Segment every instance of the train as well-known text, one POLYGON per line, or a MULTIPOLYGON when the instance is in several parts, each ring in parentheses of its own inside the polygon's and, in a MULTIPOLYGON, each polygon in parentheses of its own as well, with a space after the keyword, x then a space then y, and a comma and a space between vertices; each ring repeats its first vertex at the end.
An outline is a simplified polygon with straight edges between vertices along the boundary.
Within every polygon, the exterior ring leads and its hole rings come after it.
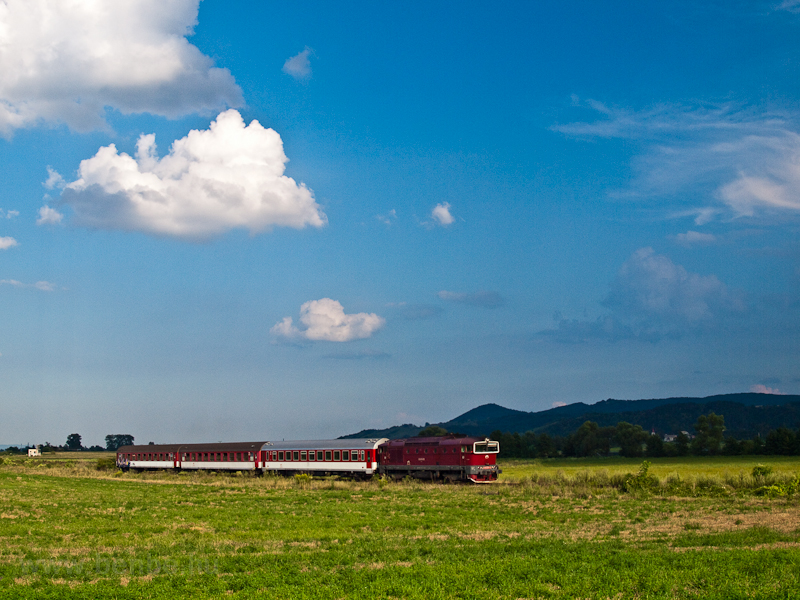
POLYGON ((199 444, 130 445, 117 448, 116 463, 119 469, 140 471, 161 469, 227 471, 250 471, 260 475, 266 473, 289 475, 304 473, 321 476, 330 475, 359 479, 381 476, 398 480, 407 477, 447 482, 490 483, 496 481, 501 472, 496 463, 500 443, 491 439, 452 435, 401 439, 366 438, 322 440, 268 441, 199 444))

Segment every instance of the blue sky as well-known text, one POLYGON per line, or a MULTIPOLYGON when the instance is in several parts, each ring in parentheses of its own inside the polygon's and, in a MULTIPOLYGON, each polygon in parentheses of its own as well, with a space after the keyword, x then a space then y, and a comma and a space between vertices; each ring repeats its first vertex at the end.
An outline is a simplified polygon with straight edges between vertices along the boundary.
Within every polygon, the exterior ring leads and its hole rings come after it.
POLYGON ((487 401, 527 411, 578 401, 742 392, 800 393, 800 4, 796 2, 576 3, 306 3, 301 6, 264 2, 131 1, 113 5, 79 0, 67 11, 60 2, 8 0, 0 9, 0 300, 5 317, 0 326, 0 442, 62 442, 74 431, 93 445, 109 433, 131 433, 141 442, 327 437, 406 422, 442 422, 487 401))

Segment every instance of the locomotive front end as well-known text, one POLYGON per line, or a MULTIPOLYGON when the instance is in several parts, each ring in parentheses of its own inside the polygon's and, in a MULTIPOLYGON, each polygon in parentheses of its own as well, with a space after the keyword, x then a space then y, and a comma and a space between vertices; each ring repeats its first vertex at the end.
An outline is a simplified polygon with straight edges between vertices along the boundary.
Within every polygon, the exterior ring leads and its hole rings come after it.
POLYGON ((497 465, 496 458, 499 453, 499 442, 486 439, 482 441, 475 441, 472 445, 471 452, 467 452, 466 459, 467 465, 466 472, 467 478, 475 483, 489 483, 497 480, 501 471, 497 465))

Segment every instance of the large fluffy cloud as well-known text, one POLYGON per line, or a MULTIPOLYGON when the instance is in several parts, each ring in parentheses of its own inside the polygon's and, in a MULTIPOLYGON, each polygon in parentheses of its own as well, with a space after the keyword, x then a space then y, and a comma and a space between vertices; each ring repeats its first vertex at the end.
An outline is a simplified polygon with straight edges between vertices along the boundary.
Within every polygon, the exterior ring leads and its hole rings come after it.
POLYGON ((172 117, 197 111, 240 105, 241 92, 227 69, 214 68, 212 61, 186 40, 196 22, 200 0, 4 0, 0 4, 0 133, 8 135, 13 129, 30 125, 40 120, 64 122, 78 131, 102 127, 104 107, 111 106, 125 113, 147 112, 172 117))
POLYGON ((344 342, 360 339, 368 338, 385 324, 385 319, 373 313, 345 314, 342 304, 329 298, 305 302, 300 308, 300 323, 306 327, 302 330, 294 326, 292 317, 287 317, 272 327, 271 332, 276 337, 289 340, 302 340, 344 342))
POLYGON ((189 239, 205 239, 235 228, 244 228, 254 234, 276 226, 302 228, 307 225, 322 227, 327 220, 309 189, 283 174, 287 160, 279 134, 253 120, 247 127, 236 109, 219 114, 208 130, 195 130, 173 143, 168 155, 160 159, 156 156, 155 135, 141 135, 135 158, 119 152, 113 144, 100 149, 94 157, 80 162, 79 179, 65 186, 60 200, 72 207, 78 224, 96 228, 134 230, 189 239))

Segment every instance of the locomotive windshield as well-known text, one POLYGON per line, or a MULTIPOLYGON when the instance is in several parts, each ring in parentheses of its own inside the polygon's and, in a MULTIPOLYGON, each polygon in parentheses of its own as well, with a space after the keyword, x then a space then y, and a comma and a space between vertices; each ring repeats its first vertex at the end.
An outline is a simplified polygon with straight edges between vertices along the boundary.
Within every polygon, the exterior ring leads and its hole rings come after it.
POLYGON ((475 442, 474 447, 474 451, 476 454, 481 453, 499 453, 499 443, 495 441, 485 441, 483 442, 475 442))

